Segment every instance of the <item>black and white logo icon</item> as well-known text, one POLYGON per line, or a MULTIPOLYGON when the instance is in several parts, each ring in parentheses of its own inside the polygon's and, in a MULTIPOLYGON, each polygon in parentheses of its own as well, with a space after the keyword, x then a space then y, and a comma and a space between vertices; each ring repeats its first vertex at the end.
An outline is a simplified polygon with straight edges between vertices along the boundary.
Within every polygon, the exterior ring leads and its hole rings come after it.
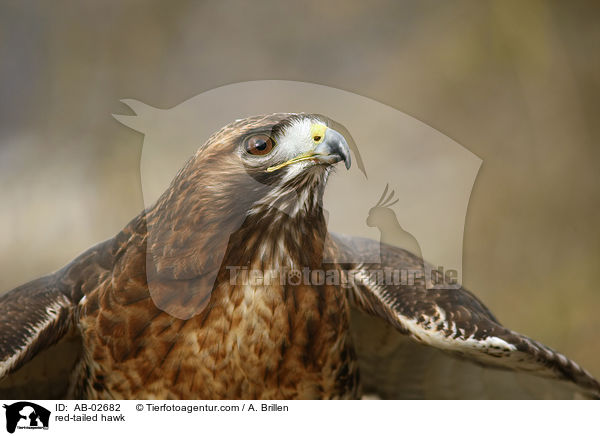
POLYGON ((4 405, 6 417, 6 430, 10 433, 14 433, 16 429, 48 429, 50 415, 50 411, 43 407, 31 402, 21 401, 8 405, 4 405))

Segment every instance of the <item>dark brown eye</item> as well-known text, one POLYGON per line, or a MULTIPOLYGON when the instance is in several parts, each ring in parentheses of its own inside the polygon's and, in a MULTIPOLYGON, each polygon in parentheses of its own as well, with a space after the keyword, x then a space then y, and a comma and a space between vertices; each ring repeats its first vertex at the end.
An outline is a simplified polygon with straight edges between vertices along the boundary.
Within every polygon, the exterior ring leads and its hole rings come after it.
POLYGON ((264 155, 269 153, 273 149, 274 145, 274 141, 268 135, 262 134, 258 134, 250 137, 245 141, 245 149, 249 154, 256 155, 264 155))

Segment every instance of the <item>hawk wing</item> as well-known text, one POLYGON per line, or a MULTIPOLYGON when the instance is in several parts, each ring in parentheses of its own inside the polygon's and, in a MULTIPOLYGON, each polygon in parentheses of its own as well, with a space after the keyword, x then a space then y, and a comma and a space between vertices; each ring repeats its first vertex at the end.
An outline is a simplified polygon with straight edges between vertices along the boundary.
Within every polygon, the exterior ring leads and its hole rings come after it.
POLYGON ((50 275, 28 283, 0 296, 0 398, 61 398, 66 392, 69 376, 78 353, 78 342, 75 337, 69 334, 73 330, 72 317, 73 305, 70 297, 59 290, 55 277, 50 275))
POLYGON ((349 265, 355 279, 350 291, 350 300, 362 313, 355 310, 352 317, 352 330, 357 349, 365 394, 371 393, 386 398, 486 398, 571 397, 575 391, 592 396, 600 396, 600 384, 586 371, 570 359, 542 344, 502 326, 494 316, 475 296, 465 289, 426 289, 424 285, 416 282, 412 285, 403 284, 378 283, 373 272, 389 269, 418 269, 421 260, 405 250, 367 239, 347 237, 333 234, 332 239, 337 246, 340 258, 351 259, 352 253, 380 252, 381 264, 359 264, 349 265), (570 382, 570 385, 540 380, 529 375, 570 382), (498 369, 513 370, 524 374, 509 373, 498 369))
POLYGON ((20 286, 0 296, 0 398, 19 398, 56 399, 65 398, 69 393, 70 380, 75 366, 80 359, 83 349, 81 340, 75 321, 77 306, 83 297, 96 288, 102 280, 106 280, 112 267, 115 254, 131 236, 131 232, 122 231, 116 238, 110 239, 87 250, 59 271, 20 286))

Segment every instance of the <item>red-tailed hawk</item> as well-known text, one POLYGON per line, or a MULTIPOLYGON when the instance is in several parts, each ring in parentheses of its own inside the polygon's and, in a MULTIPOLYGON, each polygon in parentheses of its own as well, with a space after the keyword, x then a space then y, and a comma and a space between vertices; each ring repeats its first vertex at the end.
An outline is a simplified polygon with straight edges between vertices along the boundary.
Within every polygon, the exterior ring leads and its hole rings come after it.
POLYGON ((276 114, 239 120, 216 132, 187 163, 156 203, 131 221, 118 235, 88 250, 59 271, 16 288, 0 297, 0 394, 4 397, 231 399, 359 398, 363 394, 386 398, 502 398, 599 396, 600 384, 579 365, 546 346, 502 326, 492 313, 471 293, 463 289, 427 289, 423 283, 377 279, 388 271, 422 269, 422 260, 405 250, 367 239, 328 234, 321 201, 326 182, 334 164, 341 161, 350 166, 350 150, 343 136, 328 126, 324 118, 311 115, 276 114), (381 264, 323 263, 323 259, 352 259, 354 252, 380 251, 381 264))

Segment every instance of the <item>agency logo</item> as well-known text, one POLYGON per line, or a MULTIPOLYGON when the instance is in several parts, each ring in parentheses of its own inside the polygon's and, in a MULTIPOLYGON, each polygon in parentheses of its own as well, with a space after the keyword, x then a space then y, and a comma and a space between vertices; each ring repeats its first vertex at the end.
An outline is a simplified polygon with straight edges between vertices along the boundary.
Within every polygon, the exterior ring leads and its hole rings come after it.
MULTIPOLYGON (((279 80, 266 80, 231 84, 199 94, 171 108, 160 109, 132 99, 122 100, 135 114, 113 116, 120 122, 144 135, 140 167, 142 190, 145 205, 150 208, 169 187, 173 178, 190 157, 203 152, 200 146, 215 132, 231 122, 260 114, 287 113, 319 114, 321 121, 345 138, 355 165, 328 180, 323 205, 329 231, 379 241, 380 247, 393 246, 404 249, 423 261, 396 271, 384 271, 376 266, 381 263, 381 249, 349 250, 332 257, 333 249, 323 253, 322 264, 370 264, 369 270, 379 269, 367 281, 380 285, 422 280, 427 289, 459 289, 462 278, 463 235, 469 198, 482 160, 467 149, 433 128, 410 116, 376 101, 342 90, 310 83, 279 80)), ((215 215, 210 222, 219 224, 220 233, 211 238, 211 262, 202 262, 193 273, 199 279, 191 286, 183 287, 180 280, 165 279, 175 271, 184 275, 192 273, 181 269, 185 259, 195 256, 197 239, 177 237, 176 214, 168 214, 147 222, 148 247, 157 247, 147 251, 147 284, 154 303, 162 310, 180 319, 189 319, 204 309, 228 247, 228 239, 244 222, 247 210, 243 207, 227 209, 228 217, 215 215), (168 253, 160 249, 167 234, 178 241, 168 253)), ((226 170, 237 177, 228 180, 229 201, 236 205, 245 204, 249 192, 263 192, 266 185, 248 172, 244 161, 231 159, 226 170)), ((255 270, 248 271, 250 280, 283 280, 288 284, 307 281, 295 271, 289 273, 255 270)), ((295 211, 285 209, 288 205, 301 203, 291 190, 286 201, 274 201, 271 206, 287 214, 295 211)), ((246 280, 244 265, 227 265, 233 280, 246 280)), ((322 279, 338 285, 345 277, 327 277, 327 269, 314 271, 317 284, 322 279)), ((208 192, 218 192, 220 184, 208 186, 208 192)), ((217 165, 199 171, 213 171, 217 165)))
POLYGON ((42 429, 47 430, 49 425, 50 411, 43 407, 31 402, 21 401, 8 405, 4 405, 6 417, 6 430, 10 433, 14 433, 16 429, 28 429, 26 430, 42 429))

